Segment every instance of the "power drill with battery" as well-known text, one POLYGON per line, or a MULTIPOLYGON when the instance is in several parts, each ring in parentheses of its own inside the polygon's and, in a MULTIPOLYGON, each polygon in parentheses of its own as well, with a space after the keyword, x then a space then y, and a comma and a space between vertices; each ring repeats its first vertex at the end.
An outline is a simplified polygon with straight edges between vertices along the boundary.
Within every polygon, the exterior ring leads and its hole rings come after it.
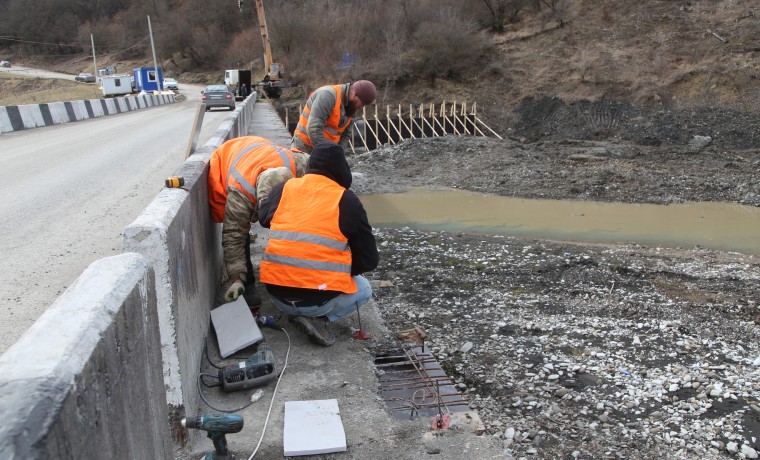
POLYGON ((224 434, 231 433, 236 433, 241 431, 244 424, 243 419, 240 415, 232 414, 226 414, 222 415, 202 415, 198 417, 189 416, 182 419, 181 422, 182 426, 189 429, 197 429, 206 431, 214 444, 215 452, 207 452, 204 458, 206 460, 234 460, 234 455, 229 452, 226 439, 224 434))

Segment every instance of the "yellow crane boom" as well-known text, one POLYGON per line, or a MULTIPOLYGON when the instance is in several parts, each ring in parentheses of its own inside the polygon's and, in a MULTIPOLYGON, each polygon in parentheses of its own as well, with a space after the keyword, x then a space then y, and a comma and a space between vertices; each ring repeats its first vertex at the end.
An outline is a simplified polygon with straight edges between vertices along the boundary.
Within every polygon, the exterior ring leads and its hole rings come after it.
POLYGON ((282 64, 273 62, 268 32, 263 4, 263 0, 255 0, 259 22, 262 39, 264 46, 264 62, 267 76, 270 81, 277 81, 283 78, 283 68, 282 64))

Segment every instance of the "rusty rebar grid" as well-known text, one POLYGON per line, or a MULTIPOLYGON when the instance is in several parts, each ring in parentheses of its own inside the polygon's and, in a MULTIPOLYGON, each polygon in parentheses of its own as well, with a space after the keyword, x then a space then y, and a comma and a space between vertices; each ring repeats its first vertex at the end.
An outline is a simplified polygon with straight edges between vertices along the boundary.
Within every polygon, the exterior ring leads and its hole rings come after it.
POLYGON ((383 370, 383 375, 392 374, 417 374, 406 378, 393 378, 379 382, 381 394, 390 394, 402 392, 411 392, 408 398, 393 396, 386 399, 388 409, 390 413, 397 412, 410 411, 410 419, 422 409, 434 408, 440 417, 445 412, 450 414, 455 407, 469 405, 469 401, 455 389, 454 383, 443 371, 438 363, 430 354, 413 352, 405 349, 402 354, 377 357, 375 361, 392 360, 391 362, 376 364, 376 367, 383 370), (441 394, 441 388, 450 388, 451 393, 441 394), (443 375, 430 376, 429 371, 443 375), (432 369, 429 364, 436 364, 432 369), (390 369, 397 366, 401 369, 390 369))

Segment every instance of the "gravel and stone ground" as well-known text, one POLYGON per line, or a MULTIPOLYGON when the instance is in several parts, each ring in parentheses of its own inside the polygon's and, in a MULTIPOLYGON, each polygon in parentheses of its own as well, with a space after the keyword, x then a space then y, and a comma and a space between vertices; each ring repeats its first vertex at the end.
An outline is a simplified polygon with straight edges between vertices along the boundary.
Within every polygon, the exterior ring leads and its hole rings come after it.
MULTIPOLYGON (((760 443, 760 328, 757 324, 760 302, 760 257, 696 248, 667 249, 632 245, 575 244, 484 235, 377 228, 382 265, 370 276, 394 285, 376 290, 376 302, 390 331, 419 327, 428 335, 426 344, 482 417, 487 434, 502 441, 506 458, 618 458, 651 459, 758 458, 760 443)), ((756 117, 736 116, 730 130, 721 130, 721 113, 635 113, 619 109, 614 123, 603 117, 572 115, 580 107, 549 100, 522 111, 508 139, 453 137, 416 140, 349 157, 356 178, 353 187, 360 194, 401 191, 410 186, 451 187, 515 197, 656 203, 723 201, 760 207, 760 153, 756 117), (595 120, 604 120, 606 129, 590 129, 595 120), (553 116, 538 116, 554 103, 553 116), (570 133, 563 131, 569 120, 576 120, 570 133)))

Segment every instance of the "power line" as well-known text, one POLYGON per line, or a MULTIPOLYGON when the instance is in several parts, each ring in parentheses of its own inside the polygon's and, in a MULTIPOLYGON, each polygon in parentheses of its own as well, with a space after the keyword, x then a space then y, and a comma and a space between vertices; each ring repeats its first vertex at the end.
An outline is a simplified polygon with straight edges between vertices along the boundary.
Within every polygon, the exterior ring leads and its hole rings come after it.
POLYGON ((4 40, 11 41, 26 43, 46 45, 59 46, 81 47, 81 45, 79 44, 54 43, 32 41, 14 38, 12 37, 0 36, 0 40, 4 40))
MULTIPOLYGON (((119 50, 112 53, 114 56, 125 52, 147 41, 150 37, 145 37, 119 50)), ((50 45, 58 45, 56 44, 24 40, 5 36, 0 36, 0 40, 5 40, 28 43, 50 45)), ((96 52, 102 52, 111 48, 110 46, 104 46, 96 46, 96 52)), ((34 56, 42 57, 47 56, 60 56, 57 54, 43 54, 33 53, 34 56)), ((84 55, 90 53, 83 52, 70 54, 73 55, 84 55)), ((81 45, 64 45, 74 47, 85 48, 81 45)))
POLYGON ((112 54, 116 55, 120 54, 132 48, 133 48, 149 39, 149 37, 146 37, 125 48, 114 53, 112 54))

